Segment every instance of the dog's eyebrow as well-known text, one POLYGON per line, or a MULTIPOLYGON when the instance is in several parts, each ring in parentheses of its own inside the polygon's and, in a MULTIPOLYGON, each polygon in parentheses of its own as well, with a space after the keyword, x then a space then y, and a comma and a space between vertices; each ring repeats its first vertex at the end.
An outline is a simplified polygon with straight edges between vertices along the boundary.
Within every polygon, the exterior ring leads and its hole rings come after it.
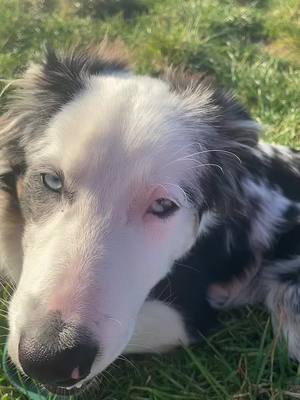
POLYGON ((38 161, 31 165, 29 163, 30 170, 32 171, 39 172, 43 171, 41 172, 57 173, 58 175, 62 173, 63 175, 63 171, 59 167, 55 166, 53 160, 49 159, 50 160, 47 159, 45 160, 38 161))

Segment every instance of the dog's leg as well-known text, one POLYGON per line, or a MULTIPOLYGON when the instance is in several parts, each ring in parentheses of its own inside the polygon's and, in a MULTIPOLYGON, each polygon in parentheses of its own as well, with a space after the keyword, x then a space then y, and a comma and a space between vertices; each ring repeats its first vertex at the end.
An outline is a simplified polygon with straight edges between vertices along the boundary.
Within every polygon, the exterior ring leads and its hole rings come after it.
POLYGON ((266 304, 271 314, 274 331, 276 334, 284 338, 287 342, 288 350, 291 357, 300 361, 300 256, 290 260, 277 262, 276 264, 265 268, 264 275, 264 280, 266 288, 266 304))
POLYGON ((160 352, 164 352, 181 345, 188 345, 191 341, 191 340, 187 331, 181 314, 172 306, 159 300, 150 300, 145 302, 138 316, 135 329, 134 334, 129 344, 125 350, 125 353, 139 353, 160 352))

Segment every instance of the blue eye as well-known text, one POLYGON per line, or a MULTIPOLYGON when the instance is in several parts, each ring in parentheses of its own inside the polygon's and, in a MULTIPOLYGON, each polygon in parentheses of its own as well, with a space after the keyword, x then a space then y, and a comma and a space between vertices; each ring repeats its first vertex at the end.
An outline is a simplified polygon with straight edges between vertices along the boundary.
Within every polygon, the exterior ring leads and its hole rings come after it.
POLYGON ((43 173, 45 174, 41 174, 41 178, 44 185, 45 186, 49 189, 56 192, 60 192, 63 186, 61 178, 59 176, 47 173, 43 173))

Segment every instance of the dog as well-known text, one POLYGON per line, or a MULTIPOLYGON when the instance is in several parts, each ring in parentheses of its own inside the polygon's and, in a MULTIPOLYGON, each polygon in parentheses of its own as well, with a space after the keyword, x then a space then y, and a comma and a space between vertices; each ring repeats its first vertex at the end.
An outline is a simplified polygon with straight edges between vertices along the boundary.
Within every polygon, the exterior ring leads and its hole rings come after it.
POLYGON ((98 50, 72 50, 63 54, 49 49, 42 63, 31 65, 16 84, 0 124, 0 262, 2 273, 16 288, 10 301, 8 313, 9 328, 8 349, 11 360, 22 373, 35 379, 53 393, 78 393, 92 385, 98 375, 123 353, 160 352, 197 342, 217 324, 219 310, 259 303, 265 304, 271 315, 275 331, 287 340, 290 357, 300 359, 300 152, 288 148, 264 143, 259 140, 260 127, 232 95, 220 89, 207 77, 178 70, 169 70, 159 78, 136 75, 112 47, 103 44, 98 50))

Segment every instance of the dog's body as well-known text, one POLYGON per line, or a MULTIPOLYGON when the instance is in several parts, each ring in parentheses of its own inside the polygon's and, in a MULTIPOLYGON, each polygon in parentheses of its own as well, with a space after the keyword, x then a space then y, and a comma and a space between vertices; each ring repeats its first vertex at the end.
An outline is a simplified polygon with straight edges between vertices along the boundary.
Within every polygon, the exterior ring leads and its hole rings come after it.
POLYGON ((300 259, 300 153, 283 147, 258 142, 258 127, 244 110, 229 96, 215 89, 204 79, 175 74, 159 79, 134 76, 122 63, 104 54, 97 56, 79 52, 62 59, 51 53, 43 65, 30 68, 21 82, 17 98, 12 103, 0 126, 0 190, 0 267, 18 285, 10 307, 10 355, 16 365, 54 390, 58 387, 78 387, 98 374, 123 352, 165 351, 177 345, 194 343, 216 323, 216 309, 263 302, 272 314, 275 329, 280 329, 287 339, 291 356, 300 359, 300 293, 299 289, 300 259), (35 353, 46 354, 44 359, 36 358, 35 353), (57 369, 57 359, 63 368, 57 369))

